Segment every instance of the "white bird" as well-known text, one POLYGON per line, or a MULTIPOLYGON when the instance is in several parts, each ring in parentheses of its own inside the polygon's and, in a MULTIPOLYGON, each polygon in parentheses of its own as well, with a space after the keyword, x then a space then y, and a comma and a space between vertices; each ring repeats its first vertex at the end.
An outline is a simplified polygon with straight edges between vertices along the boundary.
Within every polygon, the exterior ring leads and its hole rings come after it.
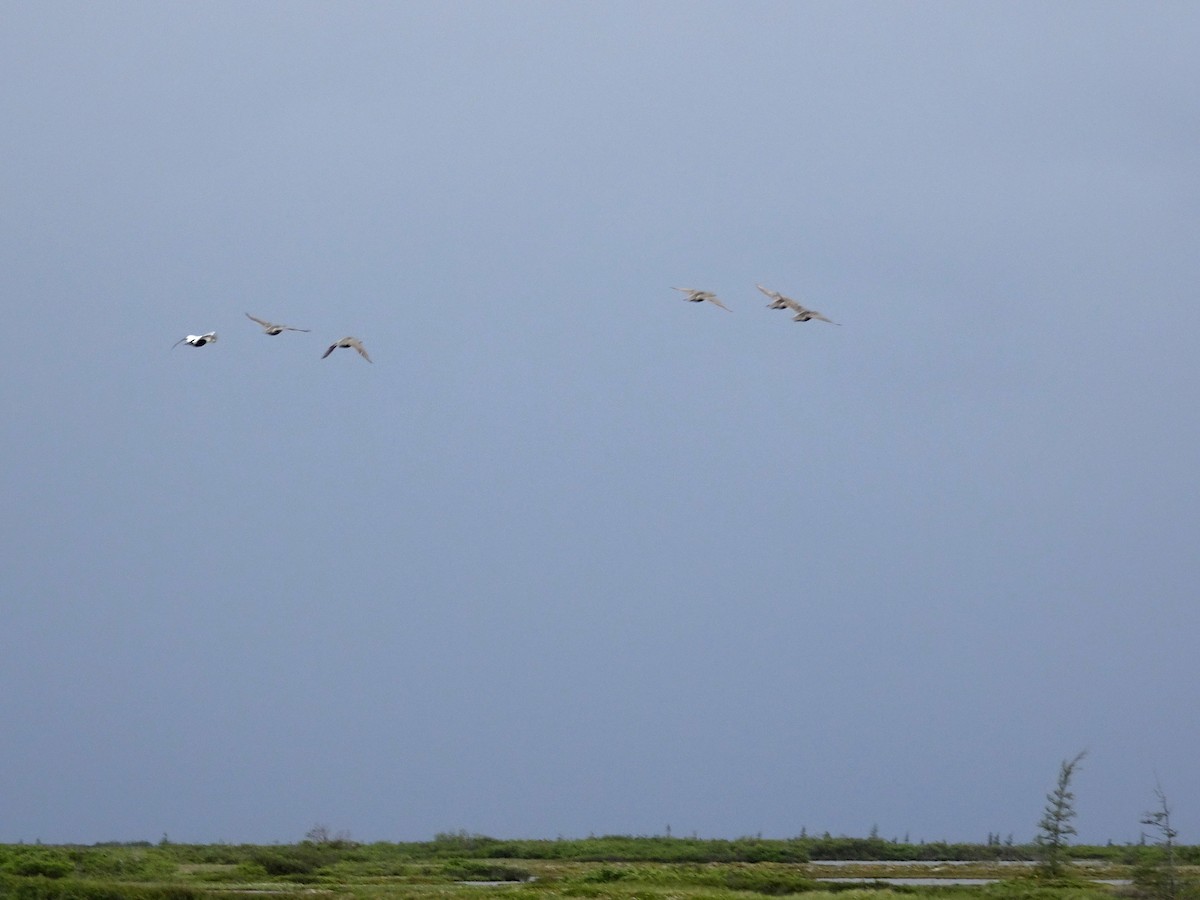
POLYGON ((285 331, 309 332, 311 329, 301 329, 290 326, 273 323, 263 320, 246 313, 248 318, 262 326, 264 332, 269 335, 277 335, 285 331))
POLYGON ((672 287, 673 289, 689 295, 683 299, 698 303, 706 301, 710 302, 718 306, 727 311, 731 311, 713 293, 697 289, 672 287))
POLYGON ((352 337, 344 337, 330 346, 322 356, 322 359, 327 358, 336 348, 353 348, 365 359, 369 362, 372 362, 359 339, 352 337))
POLYGON ((172 345, 172 349, 180 344, 185 342, 191 346, 200 347, 216 341, 218 337, 217 332, 210 332, 200 335, 193 335, 189 334, 172 345))
POLYGON ((791 298, 757 284, 756 287, 763 293, 772 299, 772 303, 768 304, 768 308, 775 309, 790 309, 794 311, 793 321, 804 322, 815 319, 837 325, 838 324, 817 311, 806 308, 791 298))

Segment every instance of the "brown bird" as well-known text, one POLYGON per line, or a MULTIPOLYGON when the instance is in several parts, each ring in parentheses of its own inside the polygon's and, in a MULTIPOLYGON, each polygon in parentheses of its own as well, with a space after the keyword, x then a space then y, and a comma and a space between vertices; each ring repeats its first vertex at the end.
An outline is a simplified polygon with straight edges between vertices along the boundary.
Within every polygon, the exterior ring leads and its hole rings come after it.
POLYGON ((328 347, 321 359, 327 358, 336 348, 353 348, 365 359, 370 363, 371 360, 359 339, 352 337, 344 337, 328 347))
POLYGON ((679 291, 688 295, 685 299, 689 301, 698 303, 707 301, 712 303, 727 311, 731 311, 718 299, 716 295, 710 292, 694 289, 673 287, 672 289, 679 291))
POLYGON ((247 317, 261 326, 266 334, 271 335, 277 335, 285 331, 309 332, 311 329, 302 329, 284 325, 268 322, 246 313, 247 317))
POLYGON ((819 312, 807 308, 790 298, 757 284, 756 287, 763 293, 772 299, 772 303, 768 304, 768 308, 775 309, 790 309, 794 311, 793 321, 804 322, 815 319, 836 325, 841 324, 834 322, 819 312))

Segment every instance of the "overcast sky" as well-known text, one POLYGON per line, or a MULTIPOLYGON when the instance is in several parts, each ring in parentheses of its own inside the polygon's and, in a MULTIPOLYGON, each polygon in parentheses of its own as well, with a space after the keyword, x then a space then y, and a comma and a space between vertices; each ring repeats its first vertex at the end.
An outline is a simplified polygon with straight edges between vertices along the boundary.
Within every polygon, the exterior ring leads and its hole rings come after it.
POLYGON ((520 2, 496 3, 0 2, 0 286, 7 336, 0 377, 4 464, 0 472, 0 841, 297 841, 317 822, 361 840, 416 840, 459 829, 501 837, 840 833, 931 840, 1031 839, 1061 759, 1090 751, 1075 781, 1081 841, 1136 841, 1160 782, 1184 842, 1200 842, 1198 532, 1200 6, 1186 2, 520 2), (820 310, 841 327, 767 309, 758 282, 820 310), (685 302, 673 286, 713 290, 731 310, 685 302), (345 349, 320 357, 343 334, 361 337, 374 364, 345 349), (267 337, 244 313, 312 330, 267 337), (172 343, 213 329, 220 340, 201 349, 172 343))

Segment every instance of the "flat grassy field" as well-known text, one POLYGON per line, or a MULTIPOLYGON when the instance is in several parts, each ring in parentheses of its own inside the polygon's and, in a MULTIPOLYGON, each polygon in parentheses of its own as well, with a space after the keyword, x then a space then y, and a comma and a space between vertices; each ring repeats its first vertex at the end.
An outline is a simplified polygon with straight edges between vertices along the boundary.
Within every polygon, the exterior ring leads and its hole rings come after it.
POLYGON ((724 900, 804 894, 807 900, 907 897, 978 900, 1200 900, 1200 855, 1195 847, 1176 848, 1170 869, 1157 847, 1073 848, 1073 859, 1064 877, 1049 880, 1040 874, 1033 847, 988 845, 909 845, 874 840, 823 839, 708 841, 694 839, 609 837, 572 841, 503 841, 461 834, 443 835, 430 842, 361 844, 341 839, 274 845, 107 844, 84 846, 0 845, 0 900, 251 900, 256 895, 283 900, 381 900, 393 897, 414 898, 540 900, 561 897, 625 900, 724 900))

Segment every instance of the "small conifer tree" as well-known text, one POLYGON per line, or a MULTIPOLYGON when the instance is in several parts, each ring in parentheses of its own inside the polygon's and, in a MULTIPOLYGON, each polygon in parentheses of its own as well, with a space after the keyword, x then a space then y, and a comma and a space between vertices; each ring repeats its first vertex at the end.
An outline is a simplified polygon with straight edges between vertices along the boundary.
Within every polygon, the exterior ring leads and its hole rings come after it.
POLYGON ((1165 795, 1160 784, 1154 792, 1158 802, 1158 808, 1147 812, 1140 821, 1144 825, 1152 826, 1158 832, 1164 855, 1161 871, 1157 874, 1157 893, 1166 900, 1175 900, 1177 893, 1177 885, 1174 854, 1175 839, 1178 833, 1171 824, 1171 812, 1165 795))
POLYGON ((1074 795, 1070 788, 1072 778, 1087 752, 1082 750, 1072 760, 1062 760, 1055 790, 1047 795, 1047 804, 1038 825, 1039 831, 1036 841, 1042 851, 1042 870, 1047 876, 1056 877, 1062 874, 1065 856, 1070 836, 1078 833, 1072 823, 1076 813, 1074 806, 1074 795))

